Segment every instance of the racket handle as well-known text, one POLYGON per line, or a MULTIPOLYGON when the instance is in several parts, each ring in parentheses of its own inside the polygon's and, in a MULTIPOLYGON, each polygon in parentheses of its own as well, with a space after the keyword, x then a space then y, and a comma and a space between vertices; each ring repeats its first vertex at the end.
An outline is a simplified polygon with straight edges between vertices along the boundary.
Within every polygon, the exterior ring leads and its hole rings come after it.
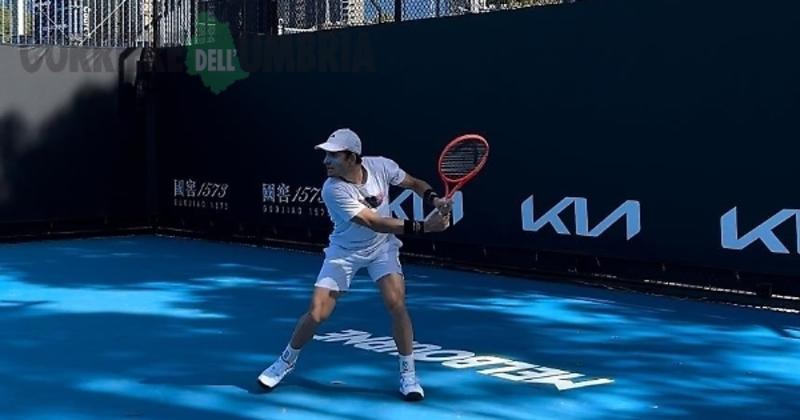
POLYGON ((444 198, 447 200, 450 200, 460 188, 460 185, 456 185, 452 190, 448 188, 444 198))

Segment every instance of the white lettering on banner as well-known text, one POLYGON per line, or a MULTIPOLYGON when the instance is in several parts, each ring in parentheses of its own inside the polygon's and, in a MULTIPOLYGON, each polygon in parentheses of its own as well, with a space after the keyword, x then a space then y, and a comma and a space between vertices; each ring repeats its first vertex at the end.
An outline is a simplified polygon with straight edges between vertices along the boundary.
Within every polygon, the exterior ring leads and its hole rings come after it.
POLYGON ((225 50, 219 49, 211 49, 207 50, 197 49, 195 52, 195 70, 199 72, 203 71, 218 72, 231 72, 236 71, 236 67, 234 66, 233 59, 236 55, 236 50, 229 49, 225 50))
POLYGON ((82 22, 83 36, 84 40, 88 39, 91 33, 90 26, 91 13, 92 9, 88 6, 84 6, 83 11, 82 22))
POLYGON ((195 50, 195 64, 197 72, 205 71, 208 61, 206 51, 199 49, 195 50))
POLYGON ((273 183, 262 183, 262 213, 267 214, 274 214, 304 216, 327 217, 327 213, 321 194, 321 188, 308 186, 296 186, 281 182, 279 183, 271 182, 273 183))
POLYGON ((217 54, 218 50, 212 49, 207 51, 208 61, 208 68, 206 68, 210 71, 217 71, 216 65, 217 63, 217 54))
POLYGON ((226 49, 225 52, 226 59, 225 62, 226 68, 225 66, 225 71, 232 72, 236 71, 236 67, 234 65, 233 58, 237 55, 237 51, 233 49, 226 49))
MULTIPOLYGON (((614 383, 614 379, 604 378, 596 378, 577 382, 573 379, 586 377, 582 374, 493 356, 477 356, 472 352, 461 350, 449 350, 437 345, 414 343, 414 359, 423 362, 440 362, 444 366, 452 368, 461 369, 496 366, 490 369, 478 370, 478 373, 514 382, 551 385, 560 391, 614 383)), ((345 345, 351 345, 356 348, 381 353, 396 349, 392 338, 384 336, 371 338, 372 334, 359 330, 347 329, 339 332, 333 332, 322 335, 314 335, 314 340, 325 342, 341 342, 345 345)), ((395 350, 391 355, 398 355, 395 350)))
POLYGON ((289 203, 289 200, 291 192, 291 187, 286 184, 282 183, 277 186, 277 197, 279 203, 289 203))
POLYGON ((775 234, 773 230, 791 218, 795 219, 796 242, 795 245, 797 254, 800 254, 800 210, 792 209, 784 209, 779 211, 768 219, 757 226, 749 232, 739 238, 738 232, 737 207, 734 207, 723 215, 720 220, 721 230, 721 246, 726 249, 738 250, 742 250, 750 245, 759 239, 768 249, 771 253, 786 254, 791 253, 775 234))
POLYGON ((229 184, 222 183, 200 182, 198 187, 198 182, 192 179, 185 180, 181 179, 173 179, 173 206, 177 207, 207 209, 222 211, 229 211, 229 204, 225 199, 227 195, 229 184))
POLYGON ((522 223, 522 230, 535 232, 547 225, 552 226, 556 233, 562 235, 571 235, 570 231, 560 217, 560 213, 571 205, 574 207, 575 219, 575 234, 579 236, 592 237, 597 237, 601 235, 612 225, 624 217, 626 222, 626 239, 629 240, 641 231, 640 206, 639 201, 628 200, 623 203, 596 226, 590 230, 588 218, 588 202, 586 198, 578 197, 565 197, 537 219, 534 210, 534 196, 530 195, 521 205, 522 223))

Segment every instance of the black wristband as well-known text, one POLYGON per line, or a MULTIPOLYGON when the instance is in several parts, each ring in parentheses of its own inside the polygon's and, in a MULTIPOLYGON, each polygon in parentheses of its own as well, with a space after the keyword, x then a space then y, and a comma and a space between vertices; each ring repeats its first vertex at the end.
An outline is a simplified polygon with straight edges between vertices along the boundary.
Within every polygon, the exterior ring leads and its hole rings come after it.
POLYGON ((439 195, 432 189, 427 189, 423 194, 423 201, 432 206, 434 205, 433 201, 434 199, 439 197, 439 195))
POLYGON ((403 234, 406 235, 410 235, 414 233, 414 228, 413 230, 414 222, 415 221, 409 220, 405 220, 404 223, 404 229, 403 234))
POLYGON ((424 233, 424 224, 420 222, 411 220, 404 220, 404 228, 403 235, 412 235, 417 234, 424 233))

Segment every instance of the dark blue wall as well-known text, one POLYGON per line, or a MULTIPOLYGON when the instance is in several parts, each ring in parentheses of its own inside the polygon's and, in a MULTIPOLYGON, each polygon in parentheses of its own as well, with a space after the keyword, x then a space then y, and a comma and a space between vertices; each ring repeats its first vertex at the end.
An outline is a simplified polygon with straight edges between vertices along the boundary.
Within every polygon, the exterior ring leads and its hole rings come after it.
POLYGON ((795 50, 800 34, 800 3, 787 1, 656 0, 650 1, 593 0, 570 5, 241 41, 237 55, 250 74, 216 95, 198 77, 185 74, 183 49, 163 50, 158 87, 158 140, 160 213, 165 226, 222 226, 236 232, 267 235, 297 225, 291 240, 323 242, 329 225, 318 204, 302 203, 302 187, 319 187, 324 179, 320 155, 311 148, 336 128, 348 125, 362 135, 366 154, 391 156, 411 173, 437 184, 435 165, 438 152, 449 139, 467 131, 481 133, 492 143, 492 155, 484 173, 463 192, 463 218, 447 233, 430 238, 439 242, 534 250, 800 276, 797 221, 800 199, 793 186, 800 128, 796 118, 800 109, 800 59, 795 50), (586 198, 589 232, 617 207, 630 200, 628 210, 638 209, 640 230, 620 219, 599 235, 577 234, 575 208, 581 201, 564 198, 586 198), (569 204, 559 215, 568 234, 557 234, 551 224, 534 231, 523 231, 523 202, 533 195, 536 220, 559 202, 569 204), (272 203, 262 190, 285 183, 295 203, 272 203), (188 197, 180 187, 192 179, 205 197, 188 197), (749 236, 745 235, 778 213, 778 217, 749 236), (303 211, 303 215, 273 213, 276 205, 280 211, 303 211), (723 226, 730 238, 723 247, 723 226), (729 210, 737 208, 735 224, 729 210))

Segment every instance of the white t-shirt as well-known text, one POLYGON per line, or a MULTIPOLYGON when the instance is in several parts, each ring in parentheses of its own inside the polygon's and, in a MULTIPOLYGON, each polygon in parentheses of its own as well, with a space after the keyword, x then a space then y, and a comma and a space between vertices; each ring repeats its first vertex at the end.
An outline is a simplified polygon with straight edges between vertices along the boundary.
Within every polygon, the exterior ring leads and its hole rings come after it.
POLYGON ((382 217, 390 217, 391 213, 389 205, 389 185, 399 185, 405 178, 406 174, 393 160, 382 157, 362 157, 362 165, 366 170, 367 176, 365 184, 353 184, 337 177, 329 177, 325 182, 322 189, 322 197, 334 226, 333 231, 329 237, 331 245, 350 251, 369 251, 380 245, 388 239, 390 234, 376 232, 366 227, 353 222, 352 218, 364 209, 369 208, 376 212, 382 217))

